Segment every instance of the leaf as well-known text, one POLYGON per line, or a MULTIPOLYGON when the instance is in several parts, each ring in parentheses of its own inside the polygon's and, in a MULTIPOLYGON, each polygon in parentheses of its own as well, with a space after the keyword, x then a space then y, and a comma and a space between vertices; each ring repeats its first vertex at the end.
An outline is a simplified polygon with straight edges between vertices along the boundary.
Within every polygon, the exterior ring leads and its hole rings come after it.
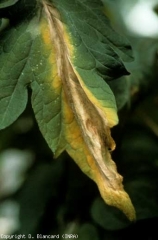
MULTIPOLYGON (((125 188, 129 192, 135 207, 137 214, 137 220, 153 218, 158 216, 158 206, 157 197, 158 185, 157 172, 158 168, 157 161, 158 152, 157 143, 157 139, 153 133, 145 126, 140 122, 150 117, 152 112, 157 118, 156 110, 157 106, 154 107, 154 102, 150 95, 142 103, 137 106, 137 111, 141 109, 139 114, 135 112, 130 120, 129 124, 127 125, 126 132, 123 136, 123 142, 121 150, 121 161, 122 168, 127 170, 125 174, 126 174, 125 188), (144 115, 142 110, 146 110, 147 115, 144 115), (152 202, 150 197, 148 196, 152 196, 152 202), (131 151, 128 150, 130 146, 131 151)), ((152 122, 151 123, 155 126, 152 122)))
MULTIPOLYGON (((109 20, 105 17, 103 11, 104 11, 104 7, 101 1, 93 0, 94 1, 89 0, 83 1, 85 0, 75 0, 75 2, 72 0, 67 1, 63 0, 60 1, 56 0, 50 0, 54 4, 61 14, 62 19, 69 27, 69 31, 75 31, 74 37, 77 47, 79 44, 81 39, 85 44, 88 49, 92 54, 100 56, 106 52, 107 56, 111 47, 114 51, 110 52, 107 64, 110 60, 112 61, 111 57, 115 55, 116 59, 113 62, 114 65, 118 64, 117 59, 115 52, 125 60, 123 61, 129 61, 133 60, 132 51, 131 47, 126 39, 117 33, 111 28, 109 20)), ((105 63, 105 58, 102 58, 104 65, 105 63)), ((84 63, 87 61, 85 59, 84 63)), ((100 59, 96 59, 96 61, 100 59)))
POLYGON ((116 38, 116 34, 110 27, 106 18, 101 10, 101 4, 95 1, 68 1, 62 0, 51 2, 41 1, 42 5, 41 9, 35 13, 36 6, 30 11, 25 20, 21 24, 14 23, 9 32, 3 34, 1 42, 2 66, 0 70, 2 74, 0 83, 3 90, 0 92, 1 128, 5 127, 12 123, 20 114, 24 110, 27 100, 27 86, 30 86, 32 90, 32 104, 39 127, 48 144, 57 158, 62 151, 66 150, 79 166, 83 172, 96 182, 102 197, 107 204, 117 207, 123 211, 131 221, 135 218, 135 212, 129 197, 123 188, 122 181, 122 177, 117 173, 116 166, 111 157, 109 150, 114 150, 115 144, 109 129, 118 123, 118 119, 115 98, 109 86, 105 80, 109 80, 114 78, 111 72, 115 71, 115 77, 126 72, 120 59, 116 52, 122 51, 123 55, 126 55, 127 45, 123 42, 121 37, 116 38), (11 69, 10 73, 7 68, 11 69))
MULTIPOLYGON (((22 0, 4 0, 5 3, 2 3, 2 8, 0 8, 0 17, 2 18, 6 18, 10 19, 10 24, 15 27, 15 25, 20 23, 25 24, 26 22, 24 21, 28 21, 30 16, 33 14, 35 14, 35 9, 37 5, 37 2, 34 0, 26 0, 28 1, 22 0)), ((30 19, 31 21, 31 18, 30 19)))
POLYGON ((112 90, 114 95, 115 95, 116 102, 118 110, 122 109, 125 105, 127 103, 130 101, 130 97, 131 91, 130 93, 131 88, 129 87, 131 87, 130 82, 128 77, 123 76, 123 77, 120 78, 115 81, 112 81, 108 82, 109 85, 112 90))
POLYGON ((49 200, 51 199, 55 199, 57 194, 59 190, 60 182, 60 178, 62 177, 63 171, 63 164, 61 160, 60 164, 54 161, 54 163, 52 164, 46 164, 48 163, 38 165, 29 176, 22 189, 17 196, 17 200, 20 206, 20 228, 18 232, 19 234, 22 232, 25 234, 34 234, 35 236, 36 230, 38 225, 40 225, 41 218, 44 214, 46 210, 46 204, 47 206, 49 200))
POLYGON ((22 113, 26 106, 27 102, 27 86, 32 78, 34 77, 32 76, 33 68, 30 69, 29 62, 28 58, 29 58, 30 51, 32 44, 32 37, 28 25, 28 21, 19 25, 18 28, 13 28, 9 30, 2 35, 0 39, 0 51, 1 55, 0 62, 0 86, 1 90, 0 95, 0 128, 2 129, 9 125, 16 120, 18 116, 22 113))
POLYGON ((109 206, 105 204, 104 203, 101 198, 96 198, 93 203, 91 209, 91 214, 94 221, 102 227, 107 230, 114 231, 122 229, 127 227, 131 224, 130 223, 121 212, 117 209, 109 206), (107 216, 105 217, 102 216, 107 216))
POLYGON ((78 236, 80 236, 80 239, 83 240, 92 240, 90 239, 98 240, 99 238, 98 233, 96 227, 89 223, 84 223, 86 224, 81 225, 78 232, 78 236))
POLYGON ((1 0, 0 7, 1 8, 3 8, 11 6, 18 2, 20 0, 1 0))

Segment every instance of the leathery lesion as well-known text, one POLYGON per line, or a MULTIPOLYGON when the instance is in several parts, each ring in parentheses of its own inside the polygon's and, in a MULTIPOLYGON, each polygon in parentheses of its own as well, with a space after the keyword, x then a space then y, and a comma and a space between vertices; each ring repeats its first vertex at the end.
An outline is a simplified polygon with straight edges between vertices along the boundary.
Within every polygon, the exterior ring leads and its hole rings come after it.
POLYGON ((103 132, 103 136, 102 136, 104 143, 107 147, 108 151, 110 152, 114 151, 116 146, 115 142, 111 136, 110 129, 105 129, 107 130, 103 132))
POLYGON ((110 129, 107 125, 107 128, 105 129, 103 128, 102 130, 102 126, 98 126, 99 123, 96 119, 95 122, 95 126, 94 123, 94 119, 92 120, 88 118, 87 120, 86 118, 86 127, 89 132, 91 132, 92 135, 95 139, 95 137, 98 133, 98 128, 99 130, 100 139, 102 139, 104 146, 107 147, 108 151, 111 152, 115 149, 115 145, 116 146, 114 141, 112 137, 111 138, 110 129))
POLYGON ((95 126, 94 125, 91 119, 87 118, 89 119, 86 119, 86 124, 87 130, 92 132, 93 134, 97 134, 97 127, 95 126))

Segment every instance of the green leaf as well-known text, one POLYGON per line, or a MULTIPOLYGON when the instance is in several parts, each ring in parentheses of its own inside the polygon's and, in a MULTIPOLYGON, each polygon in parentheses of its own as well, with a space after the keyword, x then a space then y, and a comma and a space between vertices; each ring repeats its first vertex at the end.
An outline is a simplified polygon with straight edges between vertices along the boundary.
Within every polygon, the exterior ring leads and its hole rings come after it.
POLYGON ((0 7, 1 8, 3 8, 11 6, 18 2, 20 0, 1 0, 0 7))
MULTIPOLYGON (((3 18, 8 18, 10 21, 10 25, 15 27, 15 25, 19 25, 23 20, 23 23, 30 18, 31 21, 33 11, 35 15, 37 9, 35 10, 37 3, 37 1, 35 0, 26 0, 28 1, 22 0, 14 2, 13 2, 10 0, 5 3, 6 7, 2 8, 0 8, 0 17, 3 18)), ((2 6, 4 4, 3 2, 2 6)))
POLYGON ((117 80, 108 82, 108 83, 114 94, 116 101, 116 103, 118 110, 122 109, 125 105, 126 103, 130 101, 130 85, 129 78, 127 77, 123 77, 119 78, 117 80))
POLYGON ((99 240, 99 237, 96 227, 89 223, 84 223, 86 224, 81 225, 78 232, 78 235, 81 240, 89 240, 93 239, 95 240, 99 240))
MULTIPOLYGON (((106 59, 101 56, 105 54, 109 55, 109 60, 113 61, 111 57, 115 55, 115 61, 112 62, 115 66, 121 63, 117 63, 117 58, 114 52, 118 53, 126 60, 133 60, 132 51, 128 41, 123 37, 117 33, 111 28, 109 20, 105 16, 103 10, 103 5, 101 1, 92 0, 94 1, 86 0, 87 1, 81 0, 76 0, 75 2, 72 0, 67 1, 63 0, 59 1, 55 0, 50 0, 57 8, 61 14, 62 19, 67 25, 71 33, 74 32, 73 36, 76 47, 80 47, 81 40, 86 47, 87 47, 89 52, 99 61, 98 57, 102 59, 105 65, 106 59), (115 52, 109 51, 111 47, 115 52)), ((84 63, 87 61, 82 59, 84 63)))
POLYGON ((107 205, 99 198, 97 198, 93 203, 91 209, 91 215, 95 222, 105 229, 108 230, 112 231, 121 229, 125 228, 130 225, 130 223, 125 217, 118 209, 111 207, 107 205))
MULTIPOLYGON (((157 162, 158 156, 157 139, 147 128, 140 125, 140 120, 144 122, 146 118, 150 119, 152 111, 156 117, 155 122, 157 122, 157 116, 156 111, 157 107, 155 104, 155 112, 154 109, 154 103, 151 98, 152 97, 147 97, 148 101, 143 101, 137 109, 141 109, 140 113, 137 111, 138 122, 136 125, 136 118, 135 120, 135 124, 130 123, 130 124, 126 126, 126 134, 124 135, 123 142, 121 150, 121 164, 126 170, 124 174, 126 180, 124 184, 126 189, 130 195, 134 204, 137 214, 137 219, 139 220, 151 218, 158 216, 158 210, 157 195, 158 187, 157 173, 158 167, 157 162), (146 109, 146 116, 142 111, 146 109), (152 196, 152 202, 150 196, 152 196)), ((153 119, 147 122, 153 126, 153 119)))
POLYGON ((22 189, 17 196, 17 200, 20 206, 20 224, 19 235, 22 231, 24 235, 25 234, 37 234, 36 230, 40 223, 42 215, 44 215, 46 207, 46 206, 50 200, 57 197, 58 191, 60 191, 59 185, 63 172, 63 163, 62 161, 56 162, 55 161, 51 164, 40 164, 34 168, 34 169, 29 176, 22 189))
MULTIPOLYGON (((152 178, 148 176, 145 176, 145 178, 142 174, 141 177, 135 176, 135 178, 132 182, 132 180, 126 183, 126 188, 130 194, 130 195, 132 198, 137 214, 137 220, 139 220, 151 218, 158 217, 158 208, 156 192, 157 192, 157 186, 156 184, 155 186, 155 181, 157 185, 157 180, 156 176, 155 176, 152 178), (151 202, 151 198, 148 197, 151 196, 152 196, 152 200, 151 202)), ((154 176, 154 172, 153 170, 153 174, 154 176)))
POLYGON ((9 24, 9 20, 7 19, 2 18, 1 20, 0 18, 0 32, 1 32, 6 28, 7 28, 9 24))
MULTIPOLYGON (((1 87, 0 96, 0 128, 2 129, 9 125, 16 120, 18 116, 22 113, 26 106, 27 102, 27 86, 33 78, 33 72, 34 70, 30 63, 31 59, 29 59, 30 55, 31 48, 33 48, 33 36, 35 39, 36 35, 32 36, 31 30, 29 26, 29 22, 26 22, 19 25, 18 28, 11 28, 1 36, 0 41, 0 52, 1 56, 0 61, 0 89, 1 87)), ((34 56, 32 50, 31 55, 34 56)))

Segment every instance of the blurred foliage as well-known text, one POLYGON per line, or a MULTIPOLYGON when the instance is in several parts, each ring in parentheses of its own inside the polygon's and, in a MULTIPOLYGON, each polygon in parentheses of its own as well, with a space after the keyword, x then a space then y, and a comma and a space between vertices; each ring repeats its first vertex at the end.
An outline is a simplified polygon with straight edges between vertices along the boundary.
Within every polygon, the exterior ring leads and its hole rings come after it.
MULTIPOLYGON (((132 200, 137 212, 137 221, 131 224, 120 211, 114 208, 107 206, 101 199, 97 188, 92 181, 85 176, 65 152, 57 159, 53 160, 52 153, 40 133, 33 114, 30 101, 25 111, 18 119, 17 121, 8 128, 0 132, 0 233, 7 234, 32 234, 34 237, 37 234, 72 234, 78 234, 80 240, 122 240, 137 239, 140 234, 142 240, 158 239, 157 227, 158 221, 158 85, 158 70, 157 65, 158 39, 147 39, 129 35, 124 31, 132 46, 135 56, 135 60, 131 63, 126 64, 127 70, 130 72, 130 76, 123 77, 109 83, 116 97, 119 110, 120 124, 113 129, 114 140, 116 140, 117 148, 113 154, 113 158, 117 164, 118 170, 124 177, 124 185, 132 200)), ((113 16, 110 11, 112 4, 109 9, 109 16, 113 16)), ((112 2, 117 2, 113 0, 107 2, 112 2)), ((112 17, 111 21, 115 22, 112 17)))

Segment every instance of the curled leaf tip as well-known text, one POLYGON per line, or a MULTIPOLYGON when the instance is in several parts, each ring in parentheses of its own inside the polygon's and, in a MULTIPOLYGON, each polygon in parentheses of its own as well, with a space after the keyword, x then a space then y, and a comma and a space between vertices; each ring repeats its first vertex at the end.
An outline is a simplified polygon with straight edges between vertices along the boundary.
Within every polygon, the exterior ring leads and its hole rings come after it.
POLYGON ((109 205, 117 208, 121 210, 126 216, 130 221, 135 221, 136 219, 136 215, 135 210, 131 201, 128 195, 124 190, 120 191, 118 191, 110 190, 107 194, 107 188, 105 191, 101 190, 100 191, 101 195, 105 202, 109 205))

